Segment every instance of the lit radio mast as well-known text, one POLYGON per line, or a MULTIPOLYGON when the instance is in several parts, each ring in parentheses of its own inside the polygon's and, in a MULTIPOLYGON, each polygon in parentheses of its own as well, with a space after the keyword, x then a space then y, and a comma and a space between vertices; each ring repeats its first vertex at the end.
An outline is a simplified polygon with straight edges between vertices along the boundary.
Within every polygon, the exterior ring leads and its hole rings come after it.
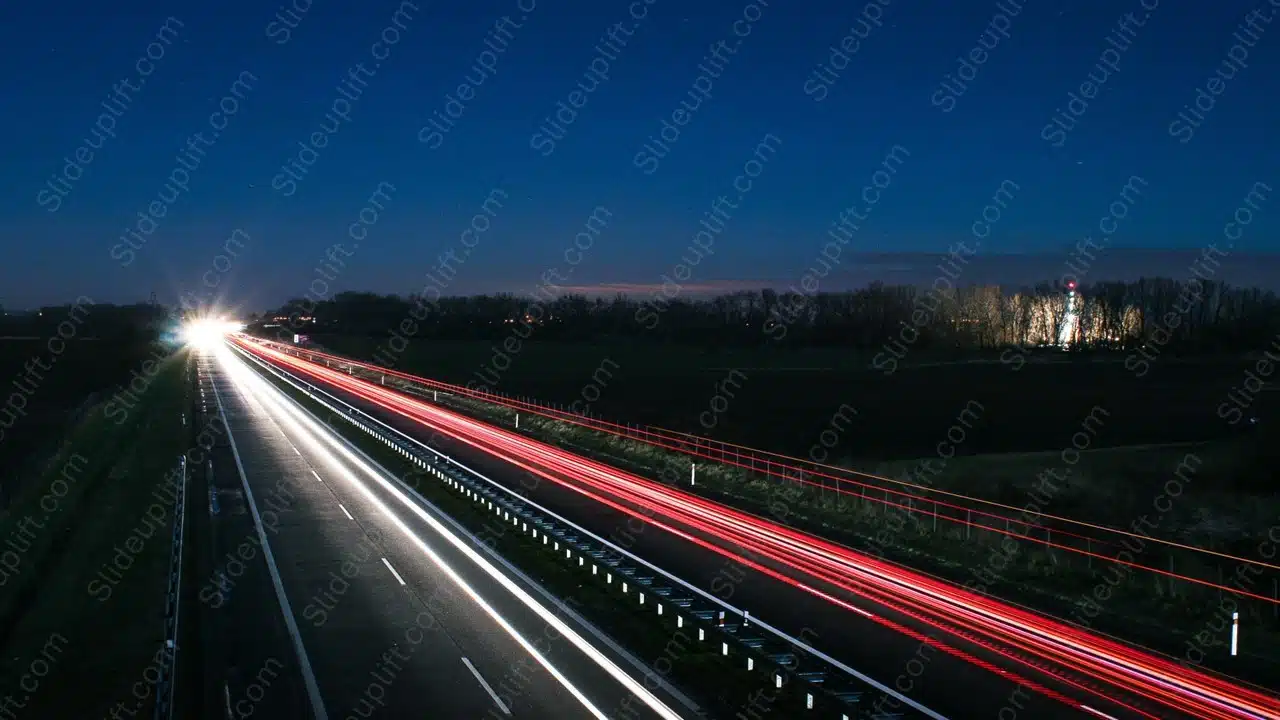
POLYGON ((1059 343, 1064 348, 1069 346, 1075 339, 1080 320, 1078 302, 1078 297, 1075 281, 1067 283, 1067 292, 1065 312, 1062 326, 1060 330, 1059 343))

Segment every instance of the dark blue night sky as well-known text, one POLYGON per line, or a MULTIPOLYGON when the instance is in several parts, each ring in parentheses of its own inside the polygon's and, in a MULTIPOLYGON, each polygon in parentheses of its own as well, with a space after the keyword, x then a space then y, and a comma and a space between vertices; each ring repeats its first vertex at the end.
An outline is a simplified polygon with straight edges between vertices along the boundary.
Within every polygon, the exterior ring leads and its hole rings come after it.
POLYGON ((1132 273, 1133 249, 1193 251, 1221 238, 1238 207, 1252 215, 1233 232, 1236 259, 1278 250, 1280 182, 1280 1, 879 0, 870 2, 515 0, 439 2, 296 0, 296 4, 50 1, 8 4, 0 13, 0 52, 4 52, 4 218, 0 305, 19 307, 87 295, 99 301, 123 302, 195 292, 257 309, 303 293, 335 243, 349 252, 331 290, 415 291, 441 254, 455 249, 453 292, 530 291, 550 267, 567 271, 565 251, 590 221, 596 231, 565 286, 646 289, 681 261, 696 232, 712 226, 714 241, 687 282, 690 291, 793 283, 815 260, 844 208, 861 216, 842 243, 841 269, 823 288, 918 278, 957 242, 971 241, 985 206, 993 217, 976 257, 997 264, 1011 254, 1042 257, 1045 277, 1002 278, 1006 281, 1048 279, 1119 201, 1123 217, 1099 254, 1098 272, 1132 273), (461 239, 476 214, 485 231, 461 239))

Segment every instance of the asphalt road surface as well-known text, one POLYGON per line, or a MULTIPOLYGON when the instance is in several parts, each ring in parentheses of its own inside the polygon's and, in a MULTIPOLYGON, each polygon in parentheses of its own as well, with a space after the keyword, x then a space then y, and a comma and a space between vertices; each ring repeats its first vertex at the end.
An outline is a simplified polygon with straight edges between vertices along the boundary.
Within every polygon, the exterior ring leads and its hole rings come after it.
MULTIPOLYGON (((208 680, 201 693, 209 717, 316 717, 550 718, 611 717, 624 702, 637 711, 629 717, 662 717, 642 704, 610 673, 465 554, 362 474, 357 466, 228 368, 206 356, 200 362, 206 403, 225 417, 227 433, 212 454, 213 470, 199 524, 198 601, 193 621, 205 650, 198 660, 208 680), (556 678, 513 634, 541 654, 563 679, 556 678)), ((590 638, 589 630, 556 612, 578 635, 590 638)), ((602 647, 610 662, 626 668, 626 659, 602 647)), ((687 717, 688 711, 664 694, 662 699, 687 717)), ((525 581, 510 577, 524 591, 535 594, 525 581)))

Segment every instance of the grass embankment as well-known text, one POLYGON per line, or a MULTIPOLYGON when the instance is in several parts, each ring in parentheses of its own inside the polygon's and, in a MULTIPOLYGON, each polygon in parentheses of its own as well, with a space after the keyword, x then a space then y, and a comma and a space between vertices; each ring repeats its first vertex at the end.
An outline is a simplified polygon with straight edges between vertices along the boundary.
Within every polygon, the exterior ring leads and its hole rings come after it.
MULTIPOLYGON (((1115 566, 1025 540, 1013 552, 1004 549, 1000 535, 941 521, 879 503, 779 481, 741 468, 711 463, 699 465, 696 487, 688 485, 690 457, 639 442, 523 413, 518 432, 572 449, 646 477, 661 479, 685 490, 768 517, 961 584, 979 586, 993 594, 1164 652, 1260 683, 1275 682, 1280 654, 1280 627, 1274 607, 1260 601, 1240 601, 1239 610, 1250 646, 1247 663, 1228 654, 1230 613, 1217 590, 1138 571, 1114 573, 1115 566)), ((1145 450, 1127 459, 1123 449, 1085 451, 1045 511, 1121 503, 1152 516, 1151 504, 1187 453, 1194 450, 1203 461, 1194 496, 1179 499, 1153 534, 1206 545, 1255 548, 1279 515, 1274 500, 1248 499, 1226 491, 1216 494, 1211 488, 1227 486, 1216 474, 1231 473, 1238 448, 1216 445, 1145 450), (1143 474, 1140 478, 1113 474, 1121 466, 1143 474)), ((1058 453, 1028 453, 1011 457, 991 456, 952 459, 946 472, 932 478, 933 485, 980 496, 972 487, 982 482, 992 498, 1024 505, 1040 471, 1063 465, 1058 453)), ((452 394, 437 401, 470 416, 512 429, 514 411, 452 394)), ((899 473, 916 465, 906 462, 859 468, 880 474, 899 473)), ((1270 578, 1254 583, 1253 592, 1271 594, 1270 578)), ((1181 556, 1175 566, 1182 573, 1192 574, 1189 560, 1181 556)), ((1212 568, 1198 568, 1197 577, 1212 577, 1212 568)), ((1229 581, 1236 568, 1224 567, 1223 581, 1229 581)))
MULTIPOLYGON (((752 651, 754 670, 746 670, 747 651, 712 623, 694 619, 689 609, 681 609, 631 580, 628 593, 621 592, 625 577, 613 569, 613 582, 608 584, 605 566, 593 577, 589 563, 580 567, 578 550, 570 557, 508 523, 497 520, 495 515, 374 438, 353 428, 347 438, 387 469, 400 472, 405 483, 494 548, 503 557, 569 604, 580 614, 655 669, 655 673, 695 699, 713 717, 736 717, 738 712, 762 713, 772 707, 783 715, 805 712, 806 692, 815 695, 814 713, 850 712, 846 704, 797 679, 793 673, 816 669, 803 663, 788 670, 770 662, 767 656, 791 651, 787 646, 768 646, 752 651), (775 688, 773 672, 780 672, 785 680, 782 689, 775 688), (722 655, 721 643, 727 640, 731 648, 729 656, 722 655), (647 591, 645 605, 639 605, 638 592, 647 591), (663 615, 657 615, 656 605, 665 602, 663 615), (699 640, 698 627, 705 629, 705 640, 699 640), (684 617, 684 628, 676 626, 679 615, 684 617)), ((274 375, 263 375, 296 401, 323 418, 332 412, 274 375)), ((838 685, 833 691, 849 689, 838 685)))
POLYGON ((4 547, 11 565, 0 588, 0 643, 5 647, 0 702, 8 698, 20 717, 104 717, 119 700, 137 708, 135 689, 150 696, 157 653, 161 651, 173 514, 171 476, 180 456, 189 449, 193 428, 179 417, 189 409, 184 353, 162 363, 135 407, 124 416, 105 412, 106 403, 91 407, 69 431, 64 445, 44 474, 30 480, 0 522, 0 536, 21 541, 4 547))
POLYGON ((116 384, 129 381, 131 373, 155 352, 156 345, 140 341, 118 342, 75 338, 68 340, 59 354, 52 353, 47 338, 22 340, 12 339, 0 340, 0 377, 5 381, 6 393, 0 404, 10 406, 0 410, 0 466, 9 470, 0 489, 0 508, 24 489, 18 483, 35 479, 58 452, 61 440, 94 404, 102 393, 116 384), (14 419, 7 410, 13 410, 14 419))

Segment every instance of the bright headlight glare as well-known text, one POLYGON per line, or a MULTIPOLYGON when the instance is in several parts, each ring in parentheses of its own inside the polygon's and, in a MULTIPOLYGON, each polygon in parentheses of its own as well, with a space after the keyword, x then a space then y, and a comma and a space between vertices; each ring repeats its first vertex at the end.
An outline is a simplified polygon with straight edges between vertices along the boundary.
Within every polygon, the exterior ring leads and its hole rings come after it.
POLYGON ((188 344, 199 347, 210 347, 217 344, 227 334, 237 332, 243 329, 243 325, 233 321, 206 318, 190 321, 183 326, 183 339, 188 344))

